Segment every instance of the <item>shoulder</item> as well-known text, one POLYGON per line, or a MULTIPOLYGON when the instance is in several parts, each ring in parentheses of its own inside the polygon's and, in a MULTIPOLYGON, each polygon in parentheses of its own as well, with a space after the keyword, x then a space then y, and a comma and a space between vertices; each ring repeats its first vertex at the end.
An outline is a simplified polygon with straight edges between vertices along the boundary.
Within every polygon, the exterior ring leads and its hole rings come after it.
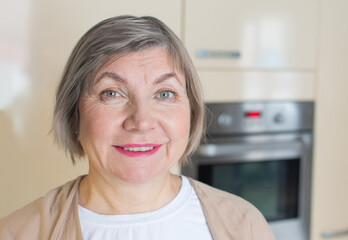
POLYGON ((208 185, 189 178, 191 184, 195 190, 199 199, 209 227, 213 235, 218 239, 259 239, 270 240, 274 239, 273 233, 271 231, 268 224, 263 216, 258 209, 244 199, 232 194, 212 187, 208 185))
POLYGON ((76 194, 76 183, 82 178, 80 177, 52 190, 42 197, 37 199, 20 209, 5 217, 0 220, 0 239, 25 239, 25 236, 41 236, 42 234, 41 229, 53 224, 54 221, 56 223, 64 207, 66 202, 76 194))

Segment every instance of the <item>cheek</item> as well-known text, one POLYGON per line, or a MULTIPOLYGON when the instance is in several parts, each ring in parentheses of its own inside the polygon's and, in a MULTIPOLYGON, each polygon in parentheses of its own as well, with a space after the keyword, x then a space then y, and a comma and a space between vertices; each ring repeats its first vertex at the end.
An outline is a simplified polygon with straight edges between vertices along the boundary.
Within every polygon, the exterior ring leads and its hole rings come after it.
POLYGON ((190 115, 191 114, 187 113, 184 115, 180 115, 179 120, 180 120, 177 124, 177 129, 179 129, 180 135, 186 136, 186 138, 188 138, 190 130, 190 115))
POLYGON ((112 135, 112 130, 117 122, 112 120, 111 111, 105 111, 102 106, 97 106, 92 108, 86 109, 82 109, 80 112, 80 135, 81 143, 84 147, 88 147, 91 145, 98 145, 98 142, 104 141, 109 141, 112 135))
POLYGON ((169 160, 170 167, 172 167, 175 163, 179 162, 179 161, 187 148, 189 138, 190 130, 190 115, 189 111, 182 111, 181 113, 175 116, 171 116, 173 117, 171 121, 169 123, 167 129, 167 135, 169 139, 169 143, 167 147, 167 156, 169 160))
POLYGON ((173 140, 177 141, 178 144, 181 144, 186 146, 189 135, 190 129, 190 112, 188 108, 184 108, 176 111, 169 111, 171 112, 169 116, 167 118, 167 133, 169 134, 169 138, 173 140))

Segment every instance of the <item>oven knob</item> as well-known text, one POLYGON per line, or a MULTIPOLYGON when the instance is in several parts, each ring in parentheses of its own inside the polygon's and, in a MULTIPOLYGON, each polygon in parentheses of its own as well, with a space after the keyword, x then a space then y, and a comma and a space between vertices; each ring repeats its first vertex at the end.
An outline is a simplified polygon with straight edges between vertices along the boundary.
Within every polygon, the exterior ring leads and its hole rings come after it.
POLYGON ((285 118, 283 114, 279 113, 277 114, 276 114, 274 118, 274 122, 280 124, 284 122, 285 120, 285 118))
POLYGON ((233 116, 228 113, 223 113, 218 116, 218 123, 220 127, 228 127, 232 125, 233 121, 233 116))

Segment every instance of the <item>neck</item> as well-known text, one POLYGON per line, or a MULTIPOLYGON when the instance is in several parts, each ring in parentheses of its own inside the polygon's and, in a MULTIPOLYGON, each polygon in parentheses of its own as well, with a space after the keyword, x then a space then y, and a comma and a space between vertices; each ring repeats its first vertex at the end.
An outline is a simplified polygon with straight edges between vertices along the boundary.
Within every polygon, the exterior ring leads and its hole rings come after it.
POLYGON ((95 172, 91 171, 82 181, 79 188, 79 204, 95 212, 102 214, 132 214, 153 211, 162 207, 169 203, 176 196, 180 189, 181 185, 181 181, 180 177, 168 173, 145 182, 139 183, 131 183, 120 180, 112 176, 111 177, 103 176, 95 172))

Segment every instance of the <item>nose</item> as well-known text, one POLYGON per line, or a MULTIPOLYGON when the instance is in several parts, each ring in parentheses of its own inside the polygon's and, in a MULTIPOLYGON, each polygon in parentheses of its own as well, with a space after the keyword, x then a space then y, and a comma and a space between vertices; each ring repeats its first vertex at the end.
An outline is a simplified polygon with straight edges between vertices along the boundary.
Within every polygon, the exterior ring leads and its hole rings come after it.
POLYGON ((154 129, 156 126, 156 122, 154 116, 154 112, 150 107, 145 105, 146 104, 137 104, 129 107, 129 112, 123 124, 124 128, 125 129, 129 131, 135 131, 146 132, 146 131, 154 129))

